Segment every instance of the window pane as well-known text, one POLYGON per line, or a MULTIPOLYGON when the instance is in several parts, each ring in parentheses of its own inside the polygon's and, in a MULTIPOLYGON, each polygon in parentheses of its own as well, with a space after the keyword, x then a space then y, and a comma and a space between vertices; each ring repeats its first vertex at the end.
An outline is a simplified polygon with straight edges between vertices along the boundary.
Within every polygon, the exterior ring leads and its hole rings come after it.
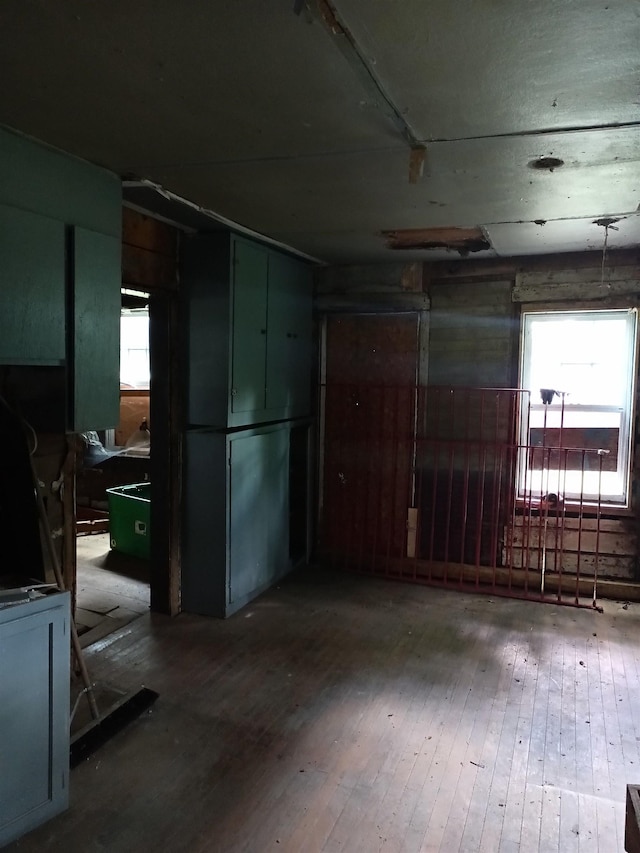
POLYGON ((148 389, 150 380, 149 351, 149 322, 148 309, 123 309, 121 317, 121 344, 120 377, 121 385, 137 389, 148 389))
POLYGON ((559 312, 524 312, 523 317, 523 344, 521 364, 521 386, 531 392, 531 405, 523 414, 520 433, 522 447, 519 480, 519 493, 539 494, 554 491, 570 498, 595 499, 600 493, 602 500, 622 504, 627 502, 630 437, 630 423, 634 382, 636 312, 632 310, 559 312))

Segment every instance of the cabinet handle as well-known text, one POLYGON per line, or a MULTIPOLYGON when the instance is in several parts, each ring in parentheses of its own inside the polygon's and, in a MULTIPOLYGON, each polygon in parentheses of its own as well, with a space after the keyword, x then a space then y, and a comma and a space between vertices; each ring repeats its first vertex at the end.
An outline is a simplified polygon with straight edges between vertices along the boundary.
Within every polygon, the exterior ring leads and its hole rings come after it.
POLYGON ((260 332, 262 335, 266 335, 267 330, 263 328, 263 329, 260 330, 260 332))

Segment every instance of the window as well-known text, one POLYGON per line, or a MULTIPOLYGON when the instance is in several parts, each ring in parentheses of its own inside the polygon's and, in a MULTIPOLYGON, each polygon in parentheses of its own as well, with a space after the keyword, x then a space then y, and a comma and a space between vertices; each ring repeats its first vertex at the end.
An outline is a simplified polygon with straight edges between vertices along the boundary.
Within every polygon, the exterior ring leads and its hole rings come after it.
POLYGON ((618 310, 540 311, 523 313, 520 385, 530 392, 530 403, 520 415, 519 496, 554 493, 568 500, 600 501, 622 506, 628 505, 632 413, 634 394, 637 313, 635 309, 618 310))
POLYGON ((149 315, 148 308, 123 308, 121 314, 121 334, 120 371, 121 387, 137 389, 150 389, 149 338, 149 315))

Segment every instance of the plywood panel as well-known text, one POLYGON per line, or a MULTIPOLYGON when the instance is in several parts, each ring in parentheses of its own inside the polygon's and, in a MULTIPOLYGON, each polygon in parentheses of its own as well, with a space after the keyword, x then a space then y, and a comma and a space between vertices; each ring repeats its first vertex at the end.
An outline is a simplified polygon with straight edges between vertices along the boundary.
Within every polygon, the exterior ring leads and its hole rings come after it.
POLYGON ((412 501, 412 478, 414 445, 419 322, 417 314, 389 315, 349 315, 328 318, 326 356, 325 439, 323 543, 329 552, 357 555, 361 562, 376 553, 401 555, 406 552, 408 511, 412 501))
POLYGON ((518 329, 511 300, 512 281, 501 281, 474 283, 447 282, 431 285, 430 345, 429 356, 429 384, 483 387, 513 387, 515 380, 515 360, 518 329))

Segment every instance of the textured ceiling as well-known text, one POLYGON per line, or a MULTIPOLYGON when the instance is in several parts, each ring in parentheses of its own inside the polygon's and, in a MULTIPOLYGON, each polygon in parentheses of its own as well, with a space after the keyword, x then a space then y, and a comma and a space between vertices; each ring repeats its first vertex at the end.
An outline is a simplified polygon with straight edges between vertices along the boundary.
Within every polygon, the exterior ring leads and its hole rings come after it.
POLYGON ((386 248, 382 231, 413 228, 482 226, 493 248, 481 254, 503 256, 601 248, 605 230, 592 222, 601 217, 625 218, 609 234, 610 246, 638 246, 640 218, 640 4, 634 0, 430 0, 332 0, 329 14, 325 1, 193 0, 184 4, 168 0, 92 0, 4 0, 0 7, 0 122, 125 175, 148 179, 195 203, 328 262, 444 257, 446 250, 395 252, 386 248), (406 134, 427 146, 424 173, 416 183, 409 183, 409 147, 406 134), (531 162, 546 156, 562 158, 564 165, 551 171, 532 169, 531 162))

